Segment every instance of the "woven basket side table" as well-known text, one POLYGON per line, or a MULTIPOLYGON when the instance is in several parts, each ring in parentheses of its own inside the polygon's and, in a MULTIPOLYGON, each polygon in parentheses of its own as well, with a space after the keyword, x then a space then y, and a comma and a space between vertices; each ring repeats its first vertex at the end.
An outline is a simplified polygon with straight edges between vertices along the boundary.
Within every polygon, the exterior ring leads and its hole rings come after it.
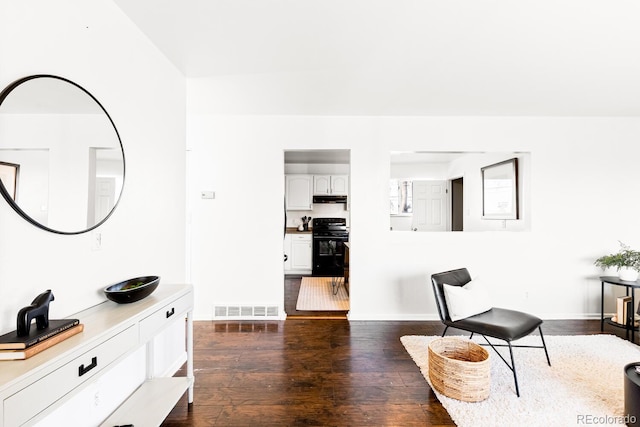
POLYGON ((490 360, 488 351, 479 345, 470 340, 451 337, 436 338, 428 344, 428 360, 429 378, 434 388, 443 395, 462 401, 473 402, 481 401, 489 397, 490 387, 490 360))

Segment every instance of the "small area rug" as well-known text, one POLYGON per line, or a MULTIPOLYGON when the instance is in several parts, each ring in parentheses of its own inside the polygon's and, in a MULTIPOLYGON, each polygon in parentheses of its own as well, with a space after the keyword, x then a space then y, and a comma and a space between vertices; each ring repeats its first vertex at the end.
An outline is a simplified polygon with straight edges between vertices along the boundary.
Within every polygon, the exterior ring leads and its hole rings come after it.
MULTIPOLYGON (((601 425, 625 425, 624 415, 624 365, 640 360, 640 347, 613 335, 589 335, 585 336, 545 336, 552 367, 548 367, 543 349, 515 348, 514 354, 521 397, 516 396, 512 373, 491 348, 487 347, 491 360, 491 385, 489 399, 474 403, 458 401, 433 391, 458 427, 500 426, 567 426, 596 424, 601 425)), ((428 373, 428 343, 439 336, 402 336, 401 341, 431 387, 428 373)), ((529 336, 517 341, 517 344, 540 345, 540 336, 529 336)), ((484 341, 482 337, 478 340, 473 340, 479 344, 484 341)), ((509 361, 506 347, 503 354, 509 361)))
POLYGON ((341 283, 335 296, 333 293, 333 288, 331 284, 332 277, 303 277, 297 301, 296 310, 301 311, 349 311, 349 297, 341 281, 341 283))

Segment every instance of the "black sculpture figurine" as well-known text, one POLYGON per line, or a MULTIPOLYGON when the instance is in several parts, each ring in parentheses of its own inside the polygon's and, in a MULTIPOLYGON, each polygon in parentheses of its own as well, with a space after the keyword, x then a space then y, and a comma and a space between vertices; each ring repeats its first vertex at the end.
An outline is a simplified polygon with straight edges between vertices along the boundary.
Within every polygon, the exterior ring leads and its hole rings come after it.
POLYGON ((17 336, 28 336, 29 334, 32 320, 35 319, 38 330, 46 329, 49 325, 49 303, 55 299, 51 291, 52 290, 47 290, 36 297, 30 305, 19 310, 17 317, 17 336))

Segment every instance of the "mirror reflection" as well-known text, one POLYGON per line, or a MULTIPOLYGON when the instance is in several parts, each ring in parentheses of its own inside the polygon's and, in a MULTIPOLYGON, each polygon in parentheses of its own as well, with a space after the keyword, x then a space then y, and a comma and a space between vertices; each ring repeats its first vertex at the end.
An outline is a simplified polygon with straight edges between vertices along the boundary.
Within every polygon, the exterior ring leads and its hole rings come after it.
POLYGON ((19 214, 38 227, 61 234, 77 234, 93 229, 106 220, 116 206, 122 190, 124 181, 124 154, 118 133, 111 119, 100 103, 88 92, 78 85, 64 78, 46 75, 25 77, 13 83, 0 94, 0 182, 4 185, 0 190, 5 198, 19 214))
POLYGON ((531 160, 528 152, 428 152, 391 152, 389 189, 390 207, 390 230, 395 231, 476 231, 504 230, 511 231, 529 231, 531 222, 529 195, 531 160), (483 183, 483 170, 491 170, 496 165, 517 163, 515 184, 513 200, 516 206, 511 206, 516 215, 486 215, 487 202, 483 194, 483 189, 487 179, 483 183))

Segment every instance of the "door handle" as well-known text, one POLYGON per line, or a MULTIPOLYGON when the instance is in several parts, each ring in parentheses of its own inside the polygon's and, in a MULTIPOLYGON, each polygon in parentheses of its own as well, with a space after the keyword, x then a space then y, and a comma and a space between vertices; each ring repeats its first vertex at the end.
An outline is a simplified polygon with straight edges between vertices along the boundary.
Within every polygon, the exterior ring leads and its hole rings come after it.
POLYGON ((166 318, 168 318, 175 314, 175 307, 172 307, 170 311, 169 309, 166 313, 166 318))

